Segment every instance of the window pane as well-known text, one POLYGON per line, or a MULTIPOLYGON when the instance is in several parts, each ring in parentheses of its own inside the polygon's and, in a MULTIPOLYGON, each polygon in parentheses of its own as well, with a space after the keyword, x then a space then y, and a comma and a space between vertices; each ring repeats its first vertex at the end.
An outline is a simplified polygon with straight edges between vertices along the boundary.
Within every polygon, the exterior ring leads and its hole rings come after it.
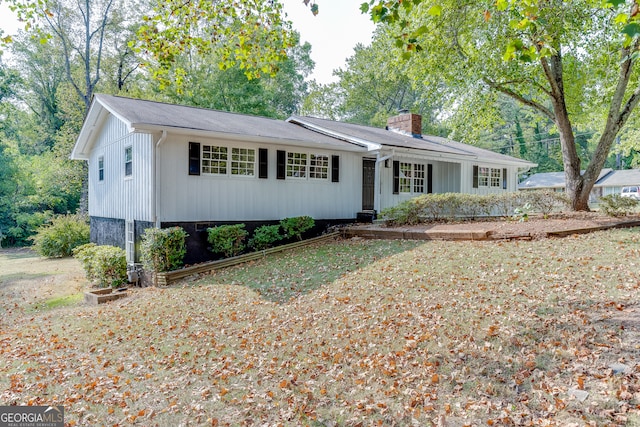
POLYGON ((325 155, 316 155, 312 154, 310 157, 309 177, 316 179, 328 179, 329 163, 329 157, 325 155))
POLYGON ((130 146, 125 148, 125 176, 131 176, 132 174, 132 147, 130 146))
POLYGON ((225 147, 212 146, 204 145, 202 149, 202 173, 210 174, 227 175, 227 148, 225 147))
POLYGON ((287 152, 287 177, 302 178, 306 178, 307 157, 307 153, 295 153, 287 152))
POLYGON ((491 187, 500 187, 501 185, 501 179, 502 173, 501 169, 497 169, 493 168, 491 170, 491 187))
POLYGON ((255 149, 237 148, 232 148, 231 175, 248 176, 255 176, 255 149))
POLYGON ((488 167, 481 167, 479 168, 478 177, 478 186, 481 187, 487 187, 489 186, 490 170, 488 167))
POLYGON ((410 193, 411 191, 412 163, 405 163, 401 162, 400 165, 399 189, 399 193, 410 193))
POLYGON ((424 193, 425 171, 425 164, 414 164, 414 176, 413 189, 414 193, 424 193))

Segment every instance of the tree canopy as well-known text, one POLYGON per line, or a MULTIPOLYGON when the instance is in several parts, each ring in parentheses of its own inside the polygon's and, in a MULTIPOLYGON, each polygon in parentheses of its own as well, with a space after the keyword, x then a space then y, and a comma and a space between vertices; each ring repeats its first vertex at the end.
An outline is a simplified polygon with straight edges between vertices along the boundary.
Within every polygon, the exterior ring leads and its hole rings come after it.
POLYGON ((372 0, 361 5, 362 11, 370 14, 373 21, 390 27, 396 36, 396 46, 410 65, 410 74, 415 81, 433 84, 434 76, 446 84, 450 99, 463 109, 466 100, 483 93, 497 92, 512 98, 553 122, 559 134, 568 193, 576 210, 588 210, 589 194, 605 162, 616 136, 626 124, 640 99, 639 74, 635 67, 638 54, 638 8, 636 2, 581 0, 574 1, 500 0, 493 3, 442 0, 384 1, 372 0), (575 134, 588 125, 598 127, 597 142, 587 165, 582 163, 575 134))

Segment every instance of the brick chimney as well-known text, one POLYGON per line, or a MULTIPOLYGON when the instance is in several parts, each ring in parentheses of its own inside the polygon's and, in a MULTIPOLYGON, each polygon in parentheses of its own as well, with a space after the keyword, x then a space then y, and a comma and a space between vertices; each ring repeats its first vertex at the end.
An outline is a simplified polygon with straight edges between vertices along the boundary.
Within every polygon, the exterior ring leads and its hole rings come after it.
POLYGON ((410 134, 415 137, 420 137, 422 129, 421 119, 421 115, 410 113, 405 110, 402 110, 399 115, 389 118, 387 122, 387 128, 390 130, 400 131, 405 133, 410 134))

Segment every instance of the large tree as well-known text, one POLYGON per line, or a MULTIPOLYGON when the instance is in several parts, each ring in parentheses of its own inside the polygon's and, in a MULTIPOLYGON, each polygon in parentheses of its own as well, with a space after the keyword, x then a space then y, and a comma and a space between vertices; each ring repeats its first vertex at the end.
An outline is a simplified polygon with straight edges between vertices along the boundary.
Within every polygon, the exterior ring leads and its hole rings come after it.
POLYGON ((374 21, 392 26, 398 36, 397 45, 412 65, 412 77, 418 81, 433 82, 433 75, 446 83, 451 97, 461 104, 471 94, 493 91, 510 96, 553 122, 559 134, 566 180, 566 188, 574 210, 588 210, 589 194, 606 160, 616 136, 626 124, 640 100, 639 74, 636 65, 639 45, 637 35, 640 27, 634 20, 639 16, 636 2, 589 0, 498 0, 494 2, 447 0, 372 0, 362 5, 362 10, 369 13, 374 21), (588 164, 582 165, 575 134, 586 124, 599 128, 598 139, 588 164))

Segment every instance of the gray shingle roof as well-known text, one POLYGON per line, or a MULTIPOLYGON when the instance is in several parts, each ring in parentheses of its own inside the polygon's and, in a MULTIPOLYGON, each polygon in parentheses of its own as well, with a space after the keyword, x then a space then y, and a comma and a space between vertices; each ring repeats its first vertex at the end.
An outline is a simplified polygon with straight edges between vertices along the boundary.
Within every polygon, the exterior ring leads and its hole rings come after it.
POLYGON ((535 165, 525 160, 497 153, 477 147, 436 136, 423 135, 419 138, 386 129, 310 117, 292 116, 289 120, 294 122, 310 124, 334 133, 364 140, 392 148, 397 147, 414 149, 474 158, 480 158, 487 161, 518 163, 529 166, 535 165))
MULTIPOLYGON (((546 172, 544 173, 537 173, 523 180, 519 185, 519 189, 531 189, 554 188, 565 188, 565 172, 546 172)), ((603 168, 600 173, 598 180, 595 185, 599 186, 603 184, 601 183, 611 175, 620 172, 626 172, 624 171, 614 171, 609 168, 603 168)))
POLYGON ((94 103, 98 102, 127 122, 133 128, 165 128, 182 129, 186 131, 194 131, 212 132, 306 142, 318 143, 350 149, 358 149, 355 145, 308 130, 283 121, 261 117, 186 106, 100 94, 95 94, 94 103))
POLYGON ((640 169, 633 169, 629 170, 617 170, 613 171, 609 174, 601 178, 596 184, 597 186, 610 187, 619 187, 633 185, 640 185, 640 169))

